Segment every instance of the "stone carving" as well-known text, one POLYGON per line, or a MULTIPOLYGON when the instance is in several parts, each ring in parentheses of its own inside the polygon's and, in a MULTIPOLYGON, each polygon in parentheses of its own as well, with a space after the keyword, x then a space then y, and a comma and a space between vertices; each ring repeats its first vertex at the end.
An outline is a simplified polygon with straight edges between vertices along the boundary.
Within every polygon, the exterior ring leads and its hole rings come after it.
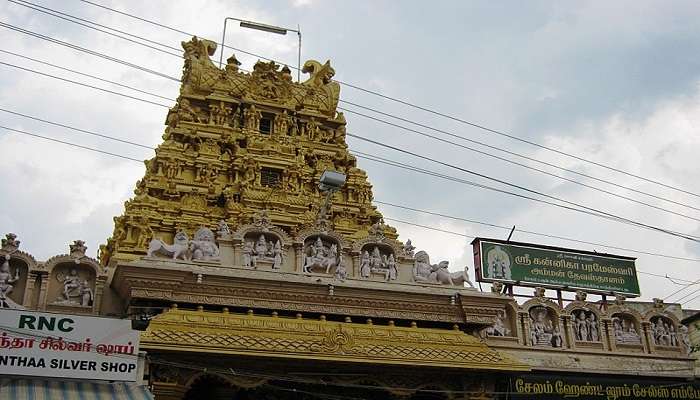
POLYGON ((572 323, 576 340, 590 342, 599 342, 601 335, 600 326, 598 322, 596 314, 594 312, 585 310, 579 310, 578 312, 574 311, 572 314, 572 323))
POLYGON ((321 237, 317 237, 316 241, 306 247, 306 251, 304 255, 303 268, 303 273, 310 273, 313 269, 318 268, 325 269, 326 274, 330 273, 330 269, 339 265, 340 259, 337 244, 333 243, 329 246, 325 245, 321 239, 321 237))
MULTIPOLYGON (((4 261, 0 267, 0 308, 22 309, 24 308, 8 297, 14 288, 13 284, 20 280, 20 276, 18 267, 15 271, 14 278, 11 272, 9 262, 10 256, 5 254, 4 261)), ((3 248, 6 244, 4 238, 3 240, 3 248)))
POLYGON ((218 224, 217 231, 219 237, 221 238, 228 239, 231 237, 232 233, 228 225, 225 220, 220 220, 218 224))
POLYGON ((562 347, 563 343, 562 336, 560 332, 558 322, 553 320, 546 307, 538 306, 530 309, 529 313, 530 317, 530 335, 531 345, 536 346, 544 346, 557 348, 562 347))
POLYGON ((88 280, 81 277, 76 268, 71 268, 67 274, 60 273, 56 275, 56 279, 64 286, 62 292, 59 296, 52 304, 88 307, 92 305, 94 298, 93 290, 88 280))
POLYGON ((445 284, 445 285, 464 286, 464 283, 468 283, 470 287, 474 287, 469 279, 466 267, 463 271, 451 272, 448 271, 449 261, 443 261, 434 265, 430 264, 429 255, 424 251, 419 251, 415 256, 413 275, 414 281, 418 283, 445 284))
POLYGON ((173 245, 168 245, 160 239, 154 238, 149 244, 147 256, 151 257, 155 255, 163 255, 172 257, 173 260, 178 259, 186 260, 187 256, 189 242, 189 238, 184 231, 178 231, 175 235, 173 245))
POLYGON ((636 330, 634 321, 628 316, 619 314, 612 318, 614 336, 615 336, 616 343, 623 344, 641 344, 641 339, 636 330))
MULTIPOLYGON (((331 67, 329 59, 324 65, 314 60, 307 60, 302 69, 302 73, 310 73, 310 78, 302 84, 311 87, 321 89, 325 95, 323 100, 328 103, 323 108, 335 110, 338 102, 340 90, 340 86, 337 82, 333 82, 332 78, 335 74, 335 70, 331 67)), ((307 101, 305 101, 306 106, 307 101)))
POLYGON ((504 284, 502 282, 496 281, 497 282, 493 282, 491 286, 491 292, 498 295, 502 295, 503 293, 504 284))
POLYGON ((494 324, 486 328, 486 334, 489 336, 511 336, 511 331, 506 324, 506 317, 504 312, 500 311, 495 318, 494 324))
POLYGON ((18 249, 20 244, 20 240, 17 240, 17 235, 13 233, 7 233, 5 239, 4 237, 1 241, 1 246, 3 250, 10 252, 18 249))
POLYGON ((366 279, 370 277, 372 273, 380 274, 384 276, 384 281, 396 280, 398 276, 398 271, 396 265, 395 259, 393 254, 382 254, 377 246, 374 246, 371 253, 366 250, 362 252, 360 266, 361 277, 366 279))
POLYGON ((257 238, 257 240, 246 240, 243 247, 243 263, 244 267, 250 267, 257 268, 258 262, 265 262, 271 264, 273 269, 279 269, 283 263, 284 259, 284 253, 279 238, 275 241, 266 239, 265 235, 261 233, 257 238))
POLYGON ((415 246, 413 246, 411 241, 412 240, 408 239, 407 240, 403 247, 404 254, 409 257, 413 257, 414 255, 415 246))
POLYGON ((69 245, 70 251, 70 255, 74 257, 84 257, 87 249, 87 246, 85 245, 85 241, 81 240, 76 240, 73 242, 74 243, 69 245))
POLYGON ((652 336, 654 344, 658 346, 679 346, 678 335, 672 322, 662 317, 651 318, 651 324, 652 336))
POLYGON ((334 275, 335 279, 342 281, 345 281, 347 278, 347 270, 343 263, 342 262, 342 257, 341 255, 341 259, 336 268, 334 275))
POLYGON ((190 250, 192 260, 211 261, 219 259, 219 249, 215 241, 215 236, 212 230, 202 226, 195 234, 193 240, 189 242, 189 252, 190 250))
POLYGON ((690 340, 687 326, 683 325, 680 325, 678 330, 678 334, 680 343, 686 354, 690 354, 693 350, 690 340))

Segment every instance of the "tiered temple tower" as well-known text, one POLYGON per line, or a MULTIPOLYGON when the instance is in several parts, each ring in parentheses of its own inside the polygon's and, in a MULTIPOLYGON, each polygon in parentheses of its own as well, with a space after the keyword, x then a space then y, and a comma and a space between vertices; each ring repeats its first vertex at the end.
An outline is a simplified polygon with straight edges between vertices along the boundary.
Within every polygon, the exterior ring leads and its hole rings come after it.
POLYGON ((331 80, 335 72, 328 62, 306 61, 303 71, 311 75, 304 83, 293 83, 289 67, 257 61, 251 73, 241 72, 235 56, 229 58, 224 70, 217 68, 209 58, 216 46, 210 41, 194 38, 189 42, 183 42, 185 56, 180 97, 167 116, 165 133, 154 158, 147 160, 145 177, 136 184, 135 197, 125 203, 125 214, 115 218, 114 234, 101 249, 100 260, 103 265, 135 259, 145 254, 150 240, 157 237, 169 243, 180 229, 190 235, 203 226, 214 229, 223 219, 231 228, 252 222, 254 216, 264 209, 271 223, 291 236, 308 227, 320 224, 352 240, 367 236, 372 225, 381 224, 380 229, 390 240, 397 237, 395 229, 382 224, 382 216, 372 204, 372 187, 365 172, 359 169, 345 142, 345 117, 336 110, 340 89, 339 84, 331 80), (347 175, 347 184, 333 196, 330 210, 321 210, 324 197, 319 191, 318 180, 324 170, 334 170, 347 175))

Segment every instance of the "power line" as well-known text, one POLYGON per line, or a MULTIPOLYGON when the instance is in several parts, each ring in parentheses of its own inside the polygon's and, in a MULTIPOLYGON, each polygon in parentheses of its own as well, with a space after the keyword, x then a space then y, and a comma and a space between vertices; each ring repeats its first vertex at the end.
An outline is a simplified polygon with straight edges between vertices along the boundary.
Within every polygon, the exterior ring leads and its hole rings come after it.
POLYGON ((28 30, 0 21, 0 26, 40 39, 47 41, 101 58, 127 66, 158 76, 178 82, 180 82, 180 79, 133 63, 129 62, 95 51, 63 41, 41 34, 28 30))
POLYGON ((23 55, 6 50, 0 49, 0 52, 8 54, 25 59, 38 63, 87 77, 108 83, 125 88, 141 93, 167 100, 174 101, 177 100, 137 88, 90 74, 71 69, 23 55))
POLYGON ((105 92, 139 101, 163 107, 170 109, 171 106, 140 98, 126 94, 102 88, 92 85, 75 81, 65 78, 50 74, 45 73, 31 69, 8 63, 0 61, 0 65, 4 65, 25 71, 60 80, 74 84, 105 92))
MULTIPOLYGON (((621 247, 611 246, 605 244, 575 239, 561 236, 542 233, 519 229, 515 229, 515 231, 533 235, 591 245, 634 253, 685 261, 700 262, 700 259, 675 256, 621 247)), ((501 229, 510 231, 512 227, 505 226, 464 218, 432 211, 415 208, 374 199, 375 203, 387 206, 444 218, 450 219, 501 229)))
MULTIPOLYGON (((381 146, 418 157, 474 175, 522 190, 569 204, 573 205, 581 208, 567 207, 556 203, 546 202, 541 199, 530 198, 529 199, 580 212, 633 225, 679 237, 696 242, 700 242, 697 238, 690 235, 677 232, 631 220, 621 217, 573 202, 569 201, 518 185, 495 178, 460 167, 440 161, 405 150, 356 135, 347 132, 347 136, 354 137, 381 146)), ((0 64, 4 64, 27 71, 62 80, 68 82, 92 88, 114 94, 169 108, 169 106, 142 99, 132 96, 104 89, 44 73, 6 63, 0 62, 0 64)), ((500 191, 494 188, 483 185, 475 184, 475 186, 500 191)), ((508 193, 522 198, 529 198, 524 196, 508 192, 501 191, 503 193, 508 193)))
MULTIPOLYGON (((681 233, 636 221, 574 202, 563 199, 532 189, 500 179, 496 178, 445 162, 394 146, 383 143, 348 132, 347 131, 346 135, 372 144, 425 160, 485 179, 547 198, 568 204, 575 207, 566 207, 571 210, 612 220, 659 232, 678 237, 691 241, 700 243, 699 239, 693 235, 681 233)), ((560 207, 564 207, 562 204, 553 203, 560 207)))
POLYGON ((51 121, 37 117, 5 109, 0 107, 0 111, 45 123, 69 129, 80 132, 86 134, 99 137, 118 142, 152 150, 154 150, 154 148, 150 146, 106 135, 82 129, 78 128, 68 125, 51 121))
MULTIPOLYGON (((588 188, 671 214, 700 222, 700 218, 693 217, 688 215, 644 202, 597 187, 530 166, 486 152, 466 146, 441 138, 415 130, 374 117, 339 107, 339 109, 415 133, 487 156, 532 170, 588 188)), ((561 167, 510 151, 499 149, 493 146, 476 141, 400 117, 354 103, 340 100, 345 103, 417 125, 475 143, 510 154, 587 177, 596 180, 672 203, 698 210, 700 209, 692 206, 635 189, 561 167)), ((136 37, 166 47, 173 48, 173 47, 122 31, 73 16, 71 17, 136 37)), ((19 3, 14 0, 10 1, 63 19, 93 29, 95 28, 19 3)), ((150 48, 154 47, 102 30, 97 30, 150 48)), ((69 69, 70 71, 87 76, 93 76, 69 69)), ((48 7, 37 6, 56 12, 48 7)), ((179 58, 182 56, 169 53, 179 58)), ((25 3, 34 4, 27 1, 21 1, 25 3)), ((148 94, 153 95, 152 93, 144 92, 148 94)), ((68 14, 58 12, 64 15, 68 14)))
POLYGON ((80 148, 86 150, 116 157, 137 162, 142 165, 144 161, 133 158, 115 153, 110 152, 98 149, 77 144, 32 133, 0 125, 0 128, 5 129, 9 131, 34 137, 63 144, 80 148))
MULTIPOLYGON (((548 146, 529 140, 498 130, 451 115, 423 106, 418 105, 413 103, 353 84, 335 79, 335 81, 342 85, 391 101, 441 117, 497 135, 521 142, 562 155, 593 165, 613 171, 680 192, 700 198, 700 195, 662 182, 632 173, 595 161, 591 160, 548 146)), ((196 35, 164 24, 141 17, 94 2, 86 0, 79 0, 85 3, 144 22, 188 36, 196 36, 196 35)), ((222 44, 222 52, 225 47, 234 50, 270 61, 277 61, 267 57, 222 44)), ((295 69, 293 65, 287 63, 283 63, 295 69)))
MULTIPOLYGON (((497 151, 564 171, 600 182, 641 194, 673 204, 700 211, 700 208, 620 184, 571 169, 566 168, 522 154, 504 149, 459 135, 421 123, 404 118, 369 107, 364 106, 344 100, 339 100, 340 103, 349 104, 356 107, 405 122, 471 143, 476 144, 497 151)), ((338 109, 391 126, 461 148, 532 170, 566 181, 641 204, 667 211, 669 210, 638 201, 621 195, 562 176, 483 151, 413 129, 385 120, 338 106, 338 109)))
MULTIPOLYGON (((86 150, 116 157, 136 162, 142 164, 141 160, 106 151, 52 138, 20 130, 7 127, 0 125, 0 128, 13 132, 60 143, 66 145, 86 150)), ((384 217, 385 220, 392 221, 431 230, 455 235, 473 239, 476 237, 452 231, 419 224, 389 217, 384 217)), ((671 258, 684 259, 679 257, 664 255, 656 253, 648 253, 627 249, 604 245, 603 247, 622 249, 634 252, 645 254, 671 258)), ((672 279, 667 275, 661 275, 638 270, 639 273, 668 279, 672 279)), ((120 139, 115 138, 105 135, 98 135, 100 136, 120 141, 120 139)), ((680 281, 691 282, 682 278, 677 278, 673 278, 680 281)), ((71 127, 73 130, 82 131, 81 129, 71 127)), ((374 201, 380 204, 390 204, 378 201, 374 201)), ((690 261, 700 261, 700 260, 686 259, 690 261)), ((529 231, 519 230, 523 232, 531 233, 529 231)), ((573 239, 562 238, 565 240, 571 240, 573 239)), ((443 215, 435 213, 437 215, 443 216, 443 215)), ((59 123, 54 124, 61 126, 59 123)), ((18 115, 23 115, 18 113, 18 115)))

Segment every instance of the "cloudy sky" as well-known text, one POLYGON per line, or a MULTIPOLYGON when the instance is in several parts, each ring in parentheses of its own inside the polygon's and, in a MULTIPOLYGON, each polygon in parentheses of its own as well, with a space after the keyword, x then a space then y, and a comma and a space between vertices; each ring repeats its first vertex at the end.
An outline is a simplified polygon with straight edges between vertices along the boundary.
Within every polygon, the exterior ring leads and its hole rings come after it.
MULTIPOLYGON (((117 1, 95 0, 95 2, 220 42, 223 15, 291 27, 300 26, 303 33, 303 59, 330 60, 341 80, 690 192, 684 193, 469 126, 344 86, 340 98, 655 196, 650 196, 454 139, 460 143, 670 211, 660 210, 347 113, 349 131, 554 196, 651 225, 700 236, 700 134, 700 28, 700 2, 592 1, 567 2, 415 1, 117 1)), ((68 242, 85 238, 92 256, 112 231, 112 217, 120 214, 144 165, 0 129, 0 164, 3 193, 0 197, 0 231, 18 233, 25 249, 41 260, 66 251, 68 242)), ((700 243, 543 204, 360 160, 361 167, 367 170, 378 200, 519 229, 696 260, 682 261, 516 232, 512 239, 637 256, 640 271, 693 281, 700 278, 700 243)), ((167 108, 85 88, 0 64, 0 108, 152 146, 160 143, 167 108)), ((6 53, 11 52, 102 77, 170 98, 177 97, 179 83, 0 27, 0 61, 166 104, 172 102, 80 76, 6 53)), ((98 32, 8 1, 0 4, 1 22, 48 36, 179 78, 183 62, 177 57, 98 32)), ((57 1, 33 0, 37 4, 177 48, 187 36, 76 0, 57 1)), ((433 261, 448 259, 455 270, 471 263, 470 239, 393 222, 404 239, 429 252, 433 261)), ((0 111, 0 125, 141 159, 152 157, 152 151, 84 135, 0 111)), ((296 66, 296 38, 248 30, 232 25, 226 38, 229 45, 296 66)), ((380 205, 384 215, 466 235, 505 238, 509 231, 380 205)), ((351 149, 385 157, 507 190, 503 185, 350 138, 351 149)), ((665 297, 679 289, 682 281, 640 274, 643 298, 665 297)), ((693 299, 699 286, 691 286, 669 299, 693 299)), ((236 53, 248 70, 257 58, 236 53)), ((700 307, 700 296, 685 306, 700 307)))

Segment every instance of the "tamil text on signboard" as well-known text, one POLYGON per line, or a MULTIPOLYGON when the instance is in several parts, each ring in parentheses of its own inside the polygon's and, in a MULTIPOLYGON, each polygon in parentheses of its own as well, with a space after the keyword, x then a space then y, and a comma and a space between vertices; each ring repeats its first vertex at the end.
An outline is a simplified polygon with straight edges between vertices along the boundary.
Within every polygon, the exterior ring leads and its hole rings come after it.
POLYGON ((6 374, 120 381, 137 381, 139 336, 137 331, 132 330, 131 321, 105 318, 12 310, 0 310, 0 369, 6 374))
POLYGON ((634 258, 566 249, 522 243, 508 242, 498 240, 477 238, 473 240, 477 278, 484 282, 500 281, 525 285, 539 285, 558 288, 587 290, 594 292, 623 294, 629 296, 636 296, 640 295, 634 258))

